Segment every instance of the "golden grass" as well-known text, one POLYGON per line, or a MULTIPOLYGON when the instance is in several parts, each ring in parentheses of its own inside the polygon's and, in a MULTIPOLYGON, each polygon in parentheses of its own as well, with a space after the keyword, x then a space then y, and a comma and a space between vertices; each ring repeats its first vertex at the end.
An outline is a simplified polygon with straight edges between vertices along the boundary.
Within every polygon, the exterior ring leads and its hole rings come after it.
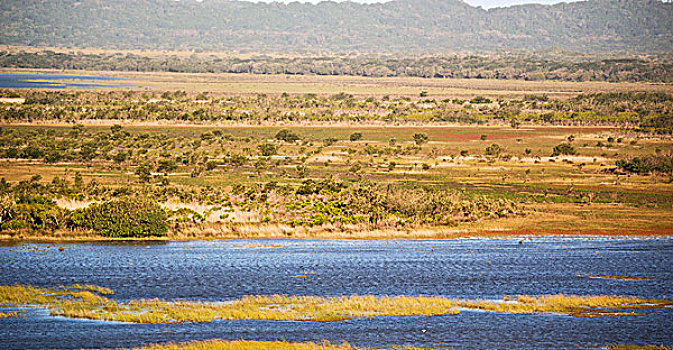
POLYGON ((673 350, 673 346, 655 345, 610 345, 606 348, 609 350, 673 350))
POLYGON ((252 341, 238 340, 234 341, 214 340, 207 340, 205 341, 200 341, 181 343, 177 343, 155 344, 142 347, 138 350, 256 350, 260 349, 267 350, 353 350, 358 349, 346 343, 339 345, 331 344, 326 341, 320 344, 308 342, 299 343, 295 342, 269 341, 252 341))
POLYGON ((584 296, 568 295, 520 296, 497 301, 452 299, 443 297, 421 296, 343 296, 329 297, 307 296, 248 296, 222 303, 209 303, 197 301, 168 301, 156 299, 141 299, 122 303, 93 293, 92 291, 112 292, 105 288, 85 287, 56 288, 52 289, 16 285, 12 286, 0 286, 0 306, 18 306, 22 305, 47 307, 52 315, 98 320, 144 323, 210 322, 214 320, 271 320, 329 322, 384 316, 433 316, 458 314, 461 308, 516 314, 550 313, 579 317, 620 316, 636 315, 635 310, 649 308, 662 308, 673 305, 671 301, 656 299, 647 299, 625 296, 584 296))
POLYGON ((589 275, 588 278, 593 279, 605 279, 624 280, 645 281, 650 280, 650 278, 645 277, 625 276, 602 275, 601 275, 589 275))
POLYGON ((17 312, 10 312, 4 313, 6 312, 0 312, 0 319, 11 318, 19 317, 17 312))

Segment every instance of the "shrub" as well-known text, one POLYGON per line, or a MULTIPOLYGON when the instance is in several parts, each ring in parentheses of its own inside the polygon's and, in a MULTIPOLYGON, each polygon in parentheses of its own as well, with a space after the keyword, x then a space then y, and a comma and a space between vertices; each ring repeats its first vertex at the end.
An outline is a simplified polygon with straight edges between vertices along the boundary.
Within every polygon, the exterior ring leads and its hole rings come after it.
POLYGON ((486 150, 485 150, 487 155, 496 157, 499 156, 502 151, 502 147, 499 145, 494 143, 486 148, 486 150))
POLYGON ((428 137, 426 134, 422 133, 417 133, 413 135, 414 142, 418 145, 422 145, 422 144, 427 142, 428 141, 428 137))
POLYGON ((110 237, 139 237, 162 236, 166 234, 168 229, 168 218, 165 210, 153 201, 137 199, 125 199, 93 204, 87 208, 77 210, 71 215, 70 224, 75 228, 79 227, 83 228, 90 229, 103 236, 110 237))
POLYGON ((60 228, 66 214, 64 210, 58 207, 54 201, 41 195, 19 195, 15 202, 4 200, 0 203, 0 230, 35 229, 35 230, 44 229, 50 229, 52 230, 60 228))
POLYGON ((568 143, 562 143, 554 147, 553 151, 552 156, 565 155, 575 155, 576 151, 574 147, 568 143))
POLYGON ((616 165, 626 171, 638 174, 646 174, 654 172, 671 174, 673 171, 673 155, 653 156, 655 155, 647 157, 636 157, 629 160, 617 160, 616 165))
POLYGON ((357 141, 361 140, 363 136, 362 133, 358 132, 357 132, 350 134, 350 141, 357 141))
POLYGON ((267 157, 274 156, 277 152, 277 147, 274 145, 270 143, 266 143, 258 145, 258 147, 262 156, 267 157))
POLYGON ((300 139, 299 135, 298 135, 291 131, 286 129, 283 129, 278 132, 275 136, 276 139, 279 140, 287 142, 294 142, 300 139))

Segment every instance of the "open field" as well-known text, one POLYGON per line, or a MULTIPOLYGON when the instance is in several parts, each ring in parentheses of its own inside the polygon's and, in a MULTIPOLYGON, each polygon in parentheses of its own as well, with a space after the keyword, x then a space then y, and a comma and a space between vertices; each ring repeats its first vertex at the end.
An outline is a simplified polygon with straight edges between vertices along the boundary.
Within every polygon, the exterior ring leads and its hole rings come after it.
POLYGON ((322 96, 344 93, 360 96, 418 97, 422 91, 429 98, 471 98, 475 96, 485 96, 493 99, 504 98, 521 98, 530 94, 544 94, 556 99, 568 99, 582 93, 615 92, 658 92, 669 93, 673 92, 673 86, 669 84, 645 83, 570 82, 556 81, 537 81, 474 79, 419 78, 407 77, 380 78, 340 76, 270 75, 248 74, 201 74, 189 73, 93 72, 74 70, 12 69, 2 68, 0 72, 17 73, 69 74, 114 76, 128 79, 125 83, 139 85, 135 90, 166 91, 181 90, 196 94, 204 92, 227 95, 253 95, 262 94, 279 95, 285 92, 292 95, 315 94, 322 96))

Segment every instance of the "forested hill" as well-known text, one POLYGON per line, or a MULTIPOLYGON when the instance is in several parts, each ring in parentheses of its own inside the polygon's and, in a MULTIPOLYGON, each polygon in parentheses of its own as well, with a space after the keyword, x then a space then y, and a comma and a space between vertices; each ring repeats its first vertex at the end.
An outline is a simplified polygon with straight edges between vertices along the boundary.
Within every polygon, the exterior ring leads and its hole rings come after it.
POLYGON ((0 5, 0 44, 83 48, 98 47, 122 49, 220 50, 295 52, 419 52, 457 50, 539 49, 552 47, 574 51, 637 52, 658 53, 673 52, 673 3, 656 0, 593 0, 548 6, 526 5, 488 10, 473 7, 459 0, 399 0, 376 4, 359 4, 350 2, 294 3, 258 3, 222 0, 1 0, 0 5))

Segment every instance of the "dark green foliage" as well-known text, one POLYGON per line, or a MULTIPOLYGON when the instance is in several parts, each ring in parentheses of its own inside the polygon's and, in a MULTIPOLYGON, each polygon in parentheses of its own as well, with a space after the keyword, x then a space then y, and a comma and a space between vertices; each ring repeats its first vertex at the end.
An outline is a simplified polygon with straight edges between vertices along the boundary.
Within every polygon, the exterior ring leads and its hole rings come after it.
POLYGON ((470 103, 475 104, 479 104, 492 103, 492 100, 489 99, 481 96, 478 96, 470 100, 470 103))
POLYGON ((567 155, 574 155, 577 153, 575 149, 571 144, 567 143, 562 143, 554 147, 553 151, 552 156, 567 155))
POLYGON ((90 229, 103 236, 116 238, 125 237, 141 237, 162 236, 166 234, 168 230, 168 218, 165 210, 155 202, 147 200, 135 199, 124 199, 92 204, 87 209, 73 211, 70 220, 70 226, 74 228, 81 228, 90 229))
POLYGON ((175 160, 171 159, 166 159, 164 160, 160 160, 157 168, 157 172, 165 173, 169 173, 174 171, 178 168, 175 162, 175 160))
POLYGON ((673 155, 651 155, 653 156, 640 157, 636 157, 629 160, 618 160, 616 163, 617 166, 626 171, 638 174, 647 174, 656 172, 669 174, 673 173, 673 155))
POLYGON ((266 143, 258 145, 258 149, 260 150, 260 154, 263 156, 268 157, 272 156, 276 154, 278 149, 276 145, 269 143, 266 143))
POLYGON ((323 142, 326 147, 332 146, 338 142, 338 139, 333 137, 328 137, 330 138, 326 138, 323 142))
POLYGON ((349 138, 351 142, 352 141, 357 141, 361 140, 363 136, 362 133, 358 132, 354 132, 356 133, 352 133, 349 138))
POLYGON ((287 142, 294 142, 301 139, 300 136, 290 130, 284 129, 278 132, 275 136, 276 140, 281 140, 287 142))
POLYGON ((502 147, 499 145, 494 143, 486 148, 485 150, 487 155, 495 157, 498 157, 502 151, 502 147))
POLYGON ((61 227, 66 217, 66 211, 58 207, 54 201, 42 195, 19 195, 14 202, 5 199, 0 204, 0 230, 32 229, 37 230, 48 229, 53 230, 61 227))
POLYGON ((426 134, 422 133, 415 133, 413 136, 414 142, 419 146, 427 142, 428 141, 428 137, 426 134))

